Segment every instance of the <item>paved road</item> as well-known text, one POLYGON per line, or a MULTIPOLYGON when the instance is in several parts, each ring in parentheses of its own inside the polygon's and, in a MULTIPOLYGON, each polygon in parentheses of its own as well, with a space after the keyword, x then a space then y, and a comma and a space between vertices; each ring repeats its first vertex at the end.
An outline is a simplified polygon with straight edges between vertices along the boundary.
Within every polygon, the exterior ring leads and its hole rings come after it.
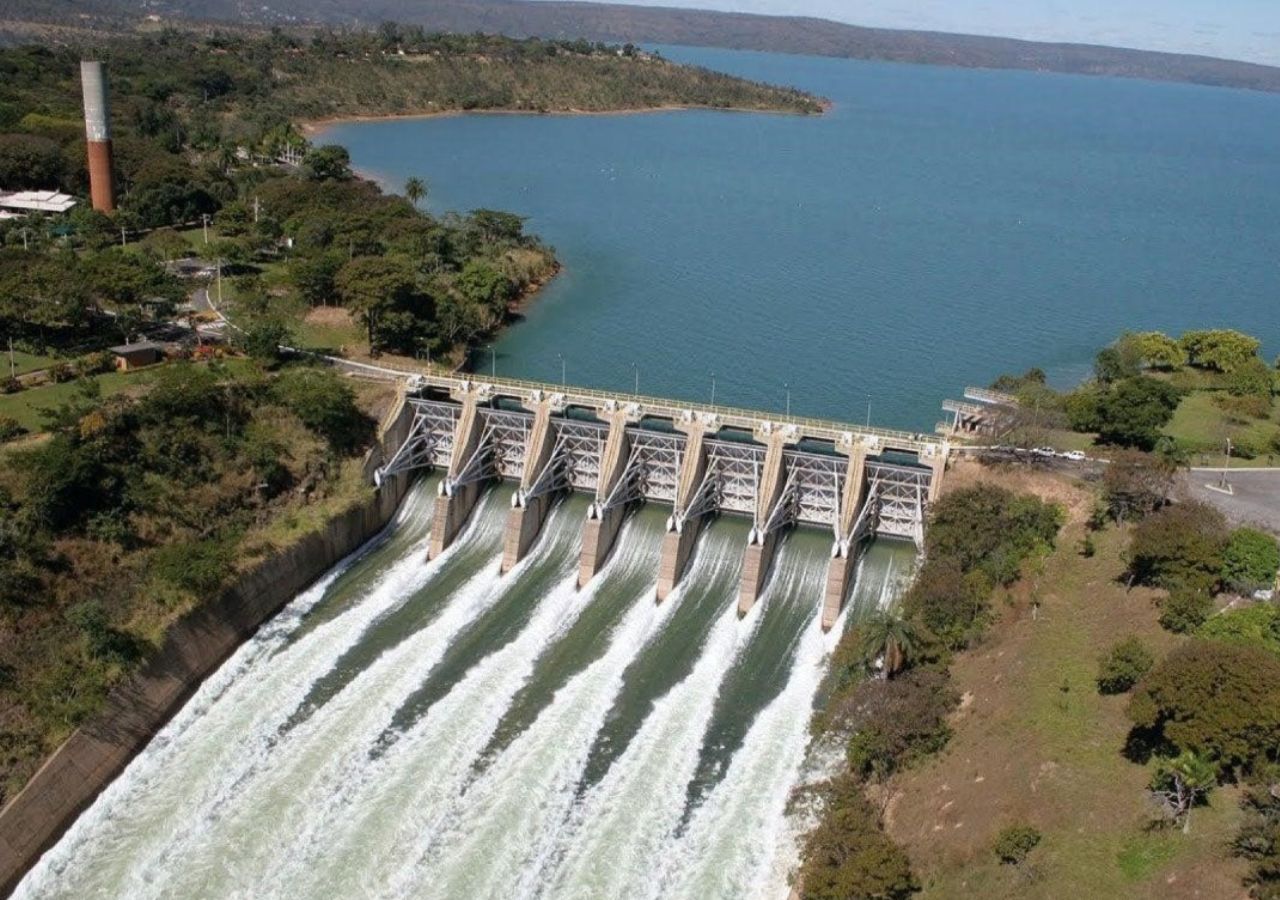
POLYGON ((1227 473, 1227 481, 1234 493, 1227 494, 1211 489, 1208 485, 1217 486, 1221 480, 1221 470, 1194 469, 1181 478, 1190 496, 1218 507, 1233 523, 1259 525, 1280 535, 1280 469, 1244 469, 1232 470, 1227 473))

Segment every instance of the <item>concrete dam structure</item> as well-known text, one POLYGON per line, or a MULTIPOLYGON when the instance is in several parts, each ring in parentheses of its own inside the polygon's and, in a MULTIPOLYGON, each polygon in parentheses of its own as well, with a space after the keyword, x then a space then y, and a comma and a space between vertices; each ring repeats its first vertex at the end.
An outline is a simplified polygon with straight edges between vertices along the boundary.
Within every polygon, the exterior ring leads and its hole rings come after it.
POLYGON ((674 589, 691 562, 701 525, 712 515, 725 514, 750 518, 738 592, 738 612, 745 615, 760 597, 783 531, 798 524, 831 528, 833 541, 823 602, 822 627, 830 630, 842 610, 860 548, 870 537, 885 536, 922 542, 925 513, 940 488, 950 447, 945 438, 632 395, 477 376, 407 374, 412 422, 408 437, 377 474, 378 480, 429 467, 442 472, 430 543, 430 556, 443 554, 461 530, 487 483, 502 480, 518 483, 505 529, 502 572, 510 571, 530 552, 557 497, 576 490, 593 496, 582 526, 578 586, 588 583, 609 556, 630 506, 645 500, 672 505, 661 552, 656 598, 661 603, 674 589))

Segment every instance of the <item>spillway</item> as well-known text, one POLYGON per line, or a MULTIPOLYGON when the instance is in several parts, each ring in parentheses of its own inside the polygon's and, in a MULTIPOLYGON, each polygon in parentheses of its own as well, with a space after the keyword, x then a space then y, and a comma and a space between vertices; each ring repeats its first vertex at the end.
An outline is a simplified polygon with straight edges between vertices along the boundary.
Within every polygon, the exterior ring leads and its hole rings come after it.
POLYGON ((588 499, 571 495, 554 504, 537 545, 509 573, 500 572, 512 486, 490 488, 448 551, 427 562, 437 478, 419 481, 388 531, 297 598, 227 661, 18 886, 17 898, 141 897, 782 897, 795 855, 796 824, 787 819, 786 802, 806 758, 808 720, 828 655, 845 621, 892 600, 914 555, 909 545, 873 544, 863 556, 842 622, 828 635, 819 626, 830 538, 801 528, 784 539, 762 599, 743 617, 737 607, 746 521, 720 517, 706 525, 685 578, 661 604, 654 600, 668 507, 644 505, 629 515, 604 568, 580 590, 577 583, 581 525, 588 499))

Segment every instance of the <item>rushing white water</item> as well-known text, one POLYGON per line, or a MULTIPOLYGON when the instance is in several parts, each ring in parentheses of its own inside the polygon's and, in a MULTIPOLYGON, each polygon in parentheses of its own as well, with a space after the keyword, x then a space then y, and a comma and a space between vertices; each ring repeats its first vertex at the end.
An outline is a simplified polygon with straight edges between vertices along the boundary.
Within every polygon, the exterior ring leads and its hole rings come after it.
MULTIPOLYGON (((20 885, 17 897, 462 898, 783 897, 799 825, 785 815, 786 796, 801 777, 811 705, 834 637, 816 627, 825 568, 811 552, 784 546, 764 599, 742 620, 735 609, 740 536, 711 529, 682 585, 663 605, 652 601, 662 531, 655 516, 630 520, 606 569, 583 590, 575 589, 580 508, 554 510, 535 552, 511 573, 499 577, 496 560, 505 504, 491 494, 450 553, 428 564, 421 558, 431 507, 426 491, 416 491, 383 541, 337 568, 296 600, 226 663, 20 885), (747 677, 760 659, 777 660, 778 676, 747 677), (541 699, 511 718, 527 689, 541 699)), ((892 565, 861 566, 849 615, 890 599, 900 583, 892 565)))
POLYGON ((672 836, 658 855, 649 881, 635 896, 700 898, 715 897, 785 897, 785 888, 771 883, 779 848, 785 845, 787 799, 803 762, 814 695, 821 680, 825 660, 841 632, 838 627, 826 635, 815 625, 826 574, 819 565, 779 567, 774 590, 783 599, 810 604, 810 621, 800 634, 786 688, 758 715, 744 743, 734 757, 725 777, 696 811, 684 833, 672 836))
MULTIPOLYGON (((732 594, 705 644, 693 672, 656 703, 639 733, 600 783, 578 805, 557 840, 561 860, 552 860, 557 870, 544 876, 539 892, 567 898, 629 897, 640 895, 647 887, 654 859, 679 826, 689 783, 695 773, 703 737, 712 714, 721 681, 756 629, 763 604, 758 604, 745 619, 739 619, 732 594)), ((711 563, 732 566, 731 559, 711 563)))

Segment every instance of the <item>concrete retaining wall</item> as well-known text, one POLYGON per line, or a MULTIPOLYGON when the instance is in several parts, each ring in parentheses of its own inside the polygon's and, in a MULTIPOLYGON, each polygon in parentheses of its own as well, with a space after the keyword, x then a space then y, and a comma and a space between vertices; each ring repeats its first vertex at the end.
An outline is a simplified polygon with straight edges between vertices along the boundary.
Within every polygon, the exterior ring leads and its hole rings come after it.
MULTIPOLYGON (((158 654, 111 693, 103 710, 80 728, 45 762, 28 784, 0 812, 0 895, 8 895, 27 871, 161 729, 210 674, 290 600, 389 524, 410 483, 406 475, 387 481, 373 496, 333 518, 320 530, 303 536, 297 543, 254 566, 215 599, 181 619, 169 631, 158 654)), ((394 448, 406 438, 412 419, 411 409, 398 402, 382 428, 383 439, 365 459, 366 472, 377 468, 384 456, 383 447, 394 448)))

